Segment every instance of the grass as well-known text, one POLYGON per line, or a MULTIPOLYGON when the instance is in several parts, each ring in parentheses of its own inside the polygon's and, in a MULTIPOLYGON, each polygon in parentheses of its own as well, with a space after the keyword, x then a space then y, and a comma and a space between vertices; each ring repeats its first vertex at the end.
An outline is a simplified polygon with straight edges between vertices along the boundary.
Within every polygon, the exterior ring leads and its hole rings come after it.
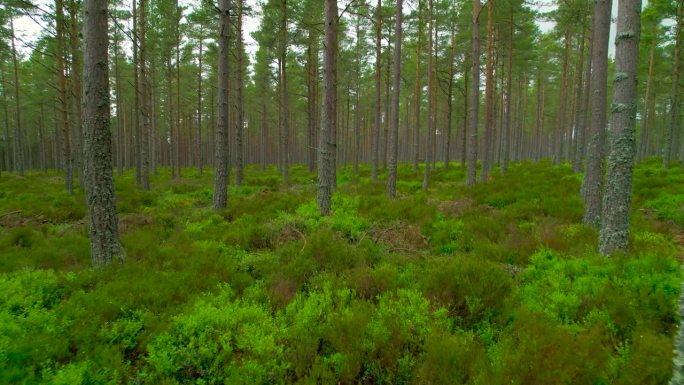
POLYGON ((83 194, 66 195, 59 174, 29 173, 23 178, 3 173, 0 179, 0 384, 334 384, 665 384, 669 380, 681 274, 677 258, 684 216, 684 170, 662 170, 655 159, 638 166, 635 172, 630 256, 598 257, 596 231, 582 225, 581 176, 572 173, 568 165, 515 163, 505 177, 493 171, 491 182, 467 188, 464 168, 456 164, 433 171, 429 192, 421 191, 422 175, 412 173, 410 165, 399 165, 398 199, 386 199, 384 181, 371 182, 369 167, 362 166, 359 175, 341 169, 331 217, 318 216, 315 201, 316 178, 299 166, 292 167, 290 186, 282 186, 276 168, 263 171, 248 167, 244 186, 229 188, 229 208, 216 213, 211 210, 213 174, 185 170, 183 179, 171 180, 164 168, 152 181, 152 192, 138 190, 133 171, 116 178, 117 203, 127 262, 101 271, 91 270, 83 194))

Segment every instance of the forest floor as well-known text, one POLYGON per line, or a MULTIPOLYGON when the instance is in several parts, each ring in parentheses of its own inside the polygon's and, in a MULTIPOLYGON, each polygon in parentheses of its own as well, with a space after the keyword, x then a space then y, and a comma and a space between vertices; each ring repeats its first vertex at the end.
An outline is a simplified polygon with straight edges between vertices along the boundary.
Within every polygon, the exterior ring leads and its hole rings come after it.
POLYGON ((136 188, 134 171, 116 178, 116 193, 126 262, 101 271, 91 269, 83 193, 68 196, 58 173, 30 173, 23 178, 3 173, 0 177, 0 384, 284 384, 667 384, 672 371, 673 337, 678 322, 677 303, 682 277, 678 259, 684 220, 684 169, 662 170, 657 159, 639 165, 635 172, 630 255, 598 256, 596 231, 582 225, 581 177, 565 165, 515 163, 505 177, 493 170, 491 182, 466 188, 463 167, 454 164, 447 170, 438 165, 427 193, 421 190, 422 174, 400 165, 397 200, 386 199, 384 182, 372 183, 365 165, 357 176, 348 169, 339 171, 339 188, 333 198, 333 216, 320 218, 315 204, 316 178, 300 167, 292 167, 290 187, 281 186, 277 170, 247 169, 244 186, 229 188, 229 208, 220 212, 211 211, 213 174, 184 170, 183 179, 170 180, 168 169, 160 169, 149 193, 136 188))

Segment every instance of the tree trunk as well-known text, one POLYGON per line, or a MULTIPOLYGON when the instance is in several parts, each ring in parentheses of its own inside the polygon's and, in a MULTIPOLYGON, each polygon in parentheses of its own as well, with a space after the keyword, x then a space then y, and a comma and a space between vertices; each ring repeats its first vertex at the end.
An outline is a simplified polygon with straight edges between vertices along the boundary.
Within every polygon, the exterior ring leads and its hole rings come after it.
POLYGON ((470 97, 468 83, 473 80, 469 76, 469 66, 464 63, 463 88, 463 120, 462 133, 460 139, 460 160, 461 166, 465 167, 467 160, 467 147, 469 127, 469 104, 468 102, 470 97))
POLYGON ((333 187, 332 180, 334 176, 336 146, 334 133, 337 122, 336 113, 336 105, 338 101, 336 72, 337 68, 337 31, 338 25, 337 4, 336 0, 325 0, 325 40, 323 80, 324 86, 324 98, 321 131, 319 146, 318 179, 318 188, 317 203, 321 215, 326 216, 331 215, 331 202, 333 187))
MULTIPOLYGON (((4 116, 5 130, 4 154, 5 168, 6 172, 7 171, 13 170, 12 157, 11 155, 12 149, 10 138, 10 134, 9 107, 7 99, 7 92, 2 92, 4 116)), ((0 70, 0 83, 5 84, 5 80, 4 72, 0 70)), ((57 166, 58 162, 54 162, 56 163, 55 168, 60 168, 57 166)), ((57 136, 57 131, 55 128, 55 135, 57 136)), ((56 123, 56 115, 54 120, 56 123)), ((59 153, 56 150, 55 153, 59 153)))
POLYGON ((175 134, 175 127, 174 129, 175 120, 173 91, 173 87, 172 83, 173 79, 173 71, 170 54, 166 59, 166 67, 167 107, 167 134, 169 138, 169 142, 167 147, 169 162, 171 169, 171 178, 176 178, 176 159, 174 155, 174 150, 178 139, 175 134))
MULTIPOLYGON (((599 251, 605 256, 617 251, 627 252, 628 244, 632 189, 633 164, 635 152, 635 130, 637 106, 637 82, 640 26, 641 0, 620 0, 619 4, 616 36, 615 71, 611 112, 611 142, 606 179, 606 188, 603 205, 603 213, 599 241, 599 251)), ((680 366, 680 370, 684 371, 684 366, 680 366)))
MULTIPOLYGON (((576 133, 575 148, 573 160, 573 171, 580 172, 584 153, 584 134, 588 109, 589 94, 591 89, 590 81, 591 71, 591 58, 593 50, 593 45, 590 40, 589 55, 586 66, 586 71, 584 79, 580 76, 578 83, 578 96, 575 129, 576 133), (584 90, 579 89, 584 86, 584 90)), ((584 50, 584 38, 581 44, 580 55, 581 55, 579 71, 584 70, 583 66, 584 50)))
POLYGON ((375 72, 375 118, 373 130, 372 147, 372 172, 371 179, 376 182, 378 177, 379 159, 380 135, 381 117, 381 72, 382 68, 381 59, 382 20, 381 14, 382 10, 381 0, 378 0, 376 7, 376 18, 375 22, 376 34, 376 40, 375 49, 376 53, 375 72))
POLYGON ((479 18, 481 9, 480 0, 473 0, 473 7, 472 47, 471 58, 471 75, 470 104, 468 112, 469 117, 468 148, 468 160, 467 183, 470 187, 475 184, 476 180, 477 154, 478 106, 479 108, 479 91, 480 69, 480 23, 479 18))
POLYGON ((452 126, 453 102, 454 65, 456 46, 456 28, 455 23, 452 19, 450 31, 451 33, 450 52, 448 70, 448 74, 449 78, 447 84, 448 89, 447 92, 447 124, 445 145, 444 154, 444 165, 445 169, 448 169, 450 161, 452 126))
POLYGON ((307 126, 308 130, 307 135, 307 151, 308 157, 307 159, 309 172, 313 172, 315 168, 316 156, 315 129, 316 128, 317 106, 315 89, 317 60, 318 57, 316 39, 314 28, 308 28, 307 59, 306 67, 307 73, 307 126))
POLYGON ((198 171, 201 176, 203 172, 203 163, 202 138, 202 117, 203 113, 202 104, 202 99, 203 95, 202 90, 202 74, 203 68, 202 64, 203 54, 203 26, 200 25, 199 49, 198 62, 198 88, 197 103, 198 101, 197 110, 197 131, 198 153, 198 171))
POLYGON ((561 81, 561 85, 558 115, 558 125, 555 132, 556 134, 554 164, 560 164, 564 159, 565 138, 566 128, 565 130, 566 120, 567 91, 568 85, 568 68, 569 58, 571 54, 571 35, 568 29, 565 34, 565 51, 563 63, 563 67, 561 81))
MULTIPOLYGON (((389 154, 389 164, 387 190, 387 194, 389 198, 396 198, 397 165, 399 139, 398 141, 399 132, 399 117, 400 113, 399 108, 400 96, 401 64, 402 26, 402 20, 403 8, 402 0, 397 0, 396 10, 395 33, 394 67, 393 80, 393 92, 391 124, 391 128, 389 134, 388 150, 389 154)), ((428 0, 431 5, 433 0, 428 0)))
POLYGON ((244 163, 244 142, 243 138, 244 128, 244 111, 243 88, 243 45, 242 26, 243 0, 238 0, 237 31, 237 52, 236 56, 237 76, 237 90, 236 94, 237 104, 237 119, 236 142, 236 185, 241 186, 243 181, 244 163))
POLYGON ((120 72, 118 39, 114 41, 114 49, 115 83, 116 105, 117 135, 117 165, 118 175, 123 175, 123 169, 124 147, 123 130, 123 117, 124 115, 122 111, 123 106, 121 88, 121 77, 120 72))
POLYGON ((68 114, 69 109, 68 102, 64 60, 64 55, 65 51, 64 46, 64 25, 63 0, 55 0, 55 6, 56 28, 56 62, 59 87, 60 111, 60 122, 63 141, 63 154, 65 174, 65 186, 69 195, 73 194, 73 161, 71 147, 71 138, 68 114))
POLYGON ((85 13, 83 34, 85 43, 85 117, 84 121, 85 135, 85 180, 86 200, 88 208, 89 230, 91 244, 92 262, 95 267, 101 268, 115 260, 122 263, 126 257, 119 240, 118 221, 115 203, 112 163, 111 142, 108 63, 108 13, 107 0, 85 0, 85 13))
POLYGON ((391 49, 390 36, 391 38, 391 27, 388 23, 387 39, 388 37, 385 77, 385 119, 383 129, 381 153, 382 165, 383 170, 386 170, 388 158, 389 134, 391 120, 390 115, 391 111, 390 94, 390 77, 391 73, 390 71, 391 61, 390 57, 391 49))
POLYGON ((14 143, 14 161, 15 169, 19 176, 24 176, 24 153, 22 136, 23 134, 21 124, 21 116, 20 85, 18 69, 18 63, 15 42, 15 33, 13 23, 13 17, 10 15, 10 27, 12 36, 11 43, 12 56, 14 73, 14 88, 16 108, 15 113, 16 113, 14 143))
POLYGON ((420 118, 422 93, 421 82, 421 43, 423 22, 422 17, 422 1, 418 0, 418 19, 417 32, 416 55, 416 63, 415 86, 414 91, 415 95, 414 116, 415 122, 413 144, 413 171, 418 172, 420 141, 420 118))
POLYGON ((81 55, 82 49, 79 43, 79 24, 78 19, 79 3, 74 0, 69 0, 68 5, 70 20, 70 34, 69 38, 72 61, 71 66, 71 78, 72 94, 74 99, 75 115, 73 121, 78 123, 73 125, 74 145, 74 150, 72 156, 72 161, 75 165, 74 167, 78 174, 80 184, 83 185, 84 181, 83 164, 82 160, 83 156, 83 135, 81 123, 83 121, 82 100, 83 93, 82 82, 83 75, 82 66, 82 57, 81 55))
POLYGON ((674 138, 678 135, 680 123, 679 108, 679 85, 681 52, 682 8, 682 2, 677 0, 677 23, 675 31, 675 46, 673 58, 672 89, 671 91, 670 116, 669 124, 664 142, 663 163, 663 168, 668 168, 672 154, 674 150, 673 146, 674 138))
POLYGON ((175 162, 177 169, 177 177, 182 178, 182 164, 181 159, 182 155, 181 146, 182 139, 181 130, 181 109, 180 76, 180 69, 181 65, 180 58, 180 46, 181 40, 180 27, 180 23, 182 16, 182 10, 178 5, 178 0, 175 1, 177 15, 176 30, 176 45, 175 49, 176 59, 176 106, 175 110, 176 114, 175 126, 176 132, 176 139, 174 151, 175 153, 175 162))
POLYGON ((587 152, 587 162, 584 180, 585 204, 584 223, 594 227, 599 227, 601 218, 601 212, 603 185, 606 119, 607 69, 608 63, 607 59, 608 39, 610 24, 612 0, 596 0, 594 11, 592 39, 593 43, 591 83, 592 93, 592 117, 589 129, 589 140, 587 152))
POLYGON ((513 13, 511 12, 509 16, 509 29, 508 52, 506 76, 505 109, 503 118, 504 120, 501 136, 501 145, 502 149, 501 156, 501 174, 505 175, 508 165, 510 150, 509 138, 511 131, 511 110, 512 88, 512 67, 513 45, 514 24, 513 23, 513 13))
POLYGON ((141 115, 140 110, 140 91, 139 68, 139 36, 138 27, 139 29, 138 17, 137 0, 132 0, 132 18, 133 20, 131 37, 132 39, 132 50, 133 70, 134 78, 133 82, 134 92, 133 125, 132 136, 134 152, 134 156, 136 167, 136 185, 142 186, 142 169, 141 146, 141 126, 140 119, 141 115))
POLYGON ((281 64, 280 69, 281 114, 282 129, 281 134, 281 144, 282 170, 283 184, 286 185, 289 183, 289 127, 288 123, 289 115, 288 92, 287 85, 287 0, 281 0, 281 17, 279 33, 280 53, 280 60, 281 64))
POLYGON ((428 50, 427 54, 428 58, 428 66, 427 71, 428 83, 427 96, 428 94, 427 107, 426 142, 426 153, 424 177, 422 186, 423 190, 427 190, 429 183, 430 168, 432 163, 432 134, 434 130, 434 121, 433 106, 434 102, 433 93, 434 82, 433 65, 433 57, 432 53, 433 49, 433 0, 428 0, 428 50))
POLYGON ((355 142, 354 155, 353 172, 358 175, 358 168, 360 160, 361 117, 360 107, 361 79, 361 39, 362 39, 360 26, 361 20, 361 8, 357 9, 358 14, 356 18, 356 76, 354 109, 355 113, 355 119, 354 138, 355 142))
POLYGON ((218 85, 218 119, 216 131, 215 173, 213 206, 214 210, 218 210, 226 208, 227 202, 227 181, 228 177, 227 160, 227 147, 228 109, 229 53, 228 35, 230 26, 230 0, 220 0, 219 32, 218 85))
POLYGON ((491 151, 493 142, 494 108, 494 94, 493 59, 493 12, 494 0, 489 0, 487 4, 488 11, 487 34, 486 60, 485 91, 485 126, 483 142, 482 167, 481 178, 481 182, 487 182, 488 174, 492 157, 491 151))
POLYGON ((146 0, 140 0, 139 10, 140 14, 139 24, 140 22, 139 48, 140 56, 139 69, 140 73, 139 80, 140 81, 139 88, 142 103, 140 105, 140 112, 138 124, 139 128, 140 154, 141 178, 142 186, 145 191, 149 191, 150 187, 149 176, 149 167, 150 163, 149 156, 150 119, 149 104, 149 96, 147 75, 146 48, 146 0))
POLYGON ((653 128, 648 124, 651 117, 649 105, 650 105, 654 64, 656 43, 657 39, 654 38, 650 46, 649 53, 649 61, 648 70, 645 93, 644 109, 638 150, 637 155, 637 160, 643 160, 648 155, 647 144, 650 136, 649 131, 653 128))

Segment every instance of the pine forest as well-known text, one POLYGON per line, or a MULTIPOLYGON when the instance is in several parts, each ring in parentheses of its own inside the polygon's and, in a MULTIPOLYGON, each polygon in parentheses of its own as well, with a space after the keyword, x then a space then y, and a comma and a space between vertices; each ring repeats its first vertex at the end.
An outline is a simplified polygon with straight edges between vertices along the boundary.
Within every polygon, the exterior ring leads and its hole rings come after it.
POLYGON ((94 0, 1 0, 0 5, 0 384, 108 385, 123 384, 347 384, 607 385, 612 384, 684 384, 684 121, 682 60, 684 0, 94 0))

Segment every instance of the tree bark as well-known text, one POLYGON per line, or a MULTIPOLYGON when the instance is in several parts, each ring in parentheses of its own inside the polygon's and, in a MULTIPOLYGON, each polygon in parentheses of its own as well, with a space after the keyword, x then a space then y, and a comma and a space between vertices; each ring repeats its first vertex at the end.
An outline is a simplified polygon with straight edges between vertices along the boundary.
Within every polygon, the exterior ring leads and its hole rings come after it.
POLYGON ((115 39, 114 44, 114 49, 115 83, 116 105, 117 135, 117 164, 118 176, 123 174, 124 143, 123 134, 123 117, 124 115, 122 111, 123 106, 121 88, 121 80, 119 58, 119 46, 118 48, 119 41, 115 39))
POLYGON ((654 38, 650 46, 649 53, 649 61, 648 70, 645 93, 644 108, 644 112, 642 121, 641 132, 637 156, 637 160, 642 160, 648 155, 647 145, 649 138, 649 130, 653 129, 649 125, 650 115, 650 105, 654 64, 656 43, 657 39, 654 38))
POLYGON ((604 165, 604 156, 606 120, 607 72, 608 63, 607 56, 612 0, 596 0, 594 11, 592 39, 593 43, 591 83, 592 93, 591 105, 592 109, 592 117, 589 132, 586 169, 584 177, 584 193, 585 202, 584 223, 590 226, 599 227, 601 221, 604 165))
POLYGON ((68 9, 70 17, 70 34, 69 38, 71 54, 71 79, 72 93, 74 100, 74 108, 75 116, 73 121, 78 123, 73 126, 74 143, 74 150, 72 156, 72 161, 79 177, 79 181, 82 186, 84 182, 83 157, 83 135, 81 123, 83 121, 82 100, 83 93, 82 80, 83 75, 82 66, 82 57, 81 53, 82 49, 79 43, 79 25, 78 15, 79 5, 76 0, 70 0, 68 3, 68 9))
POLYGON ((175 1, 177 15, 176 26, 176 45, 175 49, 176 61, 176 106, 175 110, 176 114, 175 126, 176 132, 176 139, 174 148, 175 162, 177 169, 177 176, 182 179, 182 168, 183 164, 181 160, 182 156, 181 145, 182 141, 181 128, 181 114, 180 71, 181 64, 180 59, 180 46, 181 40, 180 27, 180 23, 182 16, 182 10, 178 4, 178 0, 175 1))
POLYGON ((482 168, 481 173, 481 182, 487 182, 488 174, 492 157, 491 151, 493 142, 494 108, 494 94, 493 59, 493 12, 494 0, 489 0, 487 4, 488 11, 487 34, 486 60, 485 89, 485 127, 483 141, 482 168))
MULTIPOLYGON (((395 31, 394 68, 393 79, 393 92, 391 124, 391 128, 389 134, 389 164, 387 190, 387 194, 389 198, 396 198, 397 165, 398 151, 399 120, 400 110, 399 112, 400 92, 401 66, 402 25, 403 4, 402 0, 397 0, 396 10, 395 31)), ((431 4, 432 0, 428 0, 431 4)))
POLYGON ((481 9, 480 0, 473 0, 473 24, 472 33, 471 72, 470 107, 468 111, 469 119, 468 146, 468 158, 467 183, 470 187, 475 184, 476 180, 477 154, 477 141, 478 119, 479 97, 480 63, 480 23, 479 18, 481 9))
POLYGON ((501 134, 501 145, 502 149, 501 156, 501 174, 504 176, 507 170, 510 153, 509 137, 511 132, 511 110, 512 88, 512 67, 513 45, 513 36, 514 32, 513 15, 512 10, 509 16, 509 30, 508 51, 506 75, 505 108, 503 119, 504 119, 503 128, 501 134))
POLYGON ((63 139, 63 154, 65 174, 65 187, 69 195, 73 194, 73 162, 71 146, 71 137, 69 120, 68 115, 68 110, 69 112, 65 71, 64 58, 65 49, 64 44, 64 7, 63 0, 55 0, 55 6, 56 28, 56 56, 55 54, 59 87, 59 98, 60 122, 63 139))
POLYGON ((236 185, 241 186, 243 182, 244 164, 244 110, 243 85, 244 81, 243 76, 243 39, 242 26, 243 0, 238 0, 237 31, 237 52, 236 56, 237 76, 237 90, 236 94, 237 104, 236 156, 236 185))
POLYGON ((433 77, 433 57, 432 53, 433 49, 433 0, 428 0, 428 50, 427 54, 428 58, 428 66, 427 70, 428 84, 427 94, 428 98, 427 105, 426 143, 426 153, 424 177, 422 186, 423 190, 427 190, 429 183, 430 169, 432 162, 433 153, 432 152, 432 134, 434 130, 434 121, 433 106, 434 102, 433 93, 434 82, 433 77))
POLYGON ((447 122, 444 156, 444 165, 445 169, 449 169, 451 146, 452 126, 453 104, 454 70, 455 72, 454 66, 456 47, 456 27, 453 19, 450 26, 451 37, 448 69, 447 96, 447 122))
POLYGON ((620 0, 619 4, 616 37, 615 70, 611 111, 611 142, 606 179, 606 188, 603 204, 603 213, 599 241, 599 252, 607 256, 616 251, 628 252, 629 223, 631 207, 633 166, 635 151, 635 132, 637 105, 637 81, 640 29, 641 0, 620 0))
POLYGON ((307 75, 307 123, 308 127, 307 140, 307 151, 308 157, 307 159, 309 172, 313 172, 315 168, 316 158, 317 153, 316 148, 315 136, 317 112, 317 106, 315 82, 317 82, 316 72, 318 64, 317 41, 314 28, 308 28, 307 49, 307 61, 306 65, 307 75))
POLYGON ((83 34, 85 43, 85 117, 84 121, 85 135, 85 180, 86 200, 88 208, 89 230, 91 244, 92 262, 95 267, 101 268, 113 261, 124 262, 125 254, 119 240, 118 221, 115 203, 112 165, 108 65, 108 15, 107 0, 85 0, 85 13, 83 34))
POLYGON ((133 52, 132 53, 133 69, 134 81, 133 79, 134 97, 133 118, 132 120, 133 124, 132 137, 134 153, 136 182, 138 186, 142 186, 142 169, 141 146, 141 126, 140 119, 141 115, 140 108, 140 91, 139 68, 139 34, 138 11, 137 0, 132 0, 132 31, 131 35, 133 52))
POLYGON ((281 118, 282 127, 281 134, 281 143, 282 171, 283 184, 286 185, 289 183, 289 165, 290 159, 289 150, 289 127, 288 123, 289 117, 288 91, 287 82, 287 0, 281 0, 281 16, 279 32, 280 56, 280 60, 281 64, 280 68, 281 118))
POLYGON ((413 150, 413 171, 417 172, 418 170, 420 146, 420 117, 422 96, 421 81, 421 43, 423 23, 422 16, 422 1, 418 0, 418 19, 417 32, 416 55, 416 63, 415 86, 414 91, 415 95, 414 116, 415 122, 414 127, 413 150))
POLYGON ((21 123, 21 115, 20 84, 18 68, 18 63, 15 42, 15 34, 13 21, 13 17, 10 15, 10 27, 12 36, 11 43, 12 57, 14 73, 14 88, 16 108, 15 113, 16 114, 14 142, 14 161, 15 169, 19 176, 24 176, 24 152, 22 136, 23 134, 21 123))
POLYGON ((228 54, 229 47, 228 40, 228 36, 230 25, 230 0, 220 0, 219 32, 218 85, 218 119, 216 131, 215 173, 213 206, 214 210, 220 210, 226 208, 227 202, 227 186, 228 172, 227 161, 228 157, 227 150, 228 108, 229 59, 228 54))
POLYGON ((381 117, 381 74, 382 70, 381 57, 382 21, 381 12, 382 14, 382 8, 381 0, 378 0, 376 7, 376 18, 375 22, 376 34, 376 40, 375 49, 376 53, 375 72, 375 118, 372 139, 372 170, 371 179, 376 182, 378 177, 379 159, 380 135, 381 117))
POLYGON ((561 80, 561 86, 558 117, 558 125, 556 129, 556 138, 554 160, 554 164, 560 164, 565 159, 564 155, 566 127, 567 88, 568 90, 568 68, 569 58, 572 52, 571 45, 571 35, 569 30, 567 30, 564 37, 565 43, 565 51, 563 63, 563 68, 561 80))
POLYGON ((326 216, 331 215, 331 202, 333 187, 334 170, 336 163, 335 127, 337 123, 336 111, 337 97, 337 46, 338 13, 336 0, 325 0, 325 40, 323 80, 324 86, 324 98, 321 131, 319 147, 318 178, 318 188, 317 201, 320 214, 326 216))
POLYGON ((673 146, 674 138, 678 135, 680 123, 679 108, 679 83, 681 63, 680 64, 681 56, 682 14, 682 1, 677 1, 677 22, 675 32, 675 45, 673 61, 672 84, 672 88, 670 98, 670 115, 669 124, 664 142, 663 163, 663 168, 668 168, 672 154, 674 150, 673 146))
POLYGON ((584 78, 582 78, 581 71, 585 69, 583 68, 584 48, 584 38, 581 44, 580 54, 581 55, 579 71, 580 71, 580 78, 578 82, 578 96, 575 129, 576 133, 575 148, 573 160, 573 170, 578 173, 581 169, 582 162, 584 155, 584 133, 586 125, 587 114, 589 105, 589 95, 591 88, 590 82, 591 70, 591 58, 593 50, 591 41, 590 40, 589 55, 586 66, 586 71, 584 78), (581 90, 582 86, 585 90, 581 90))
POLYGON ((362 38, 360 25, 361 19, 361 9, 360 6, 357 10, 356 25, 356 75, 354 108, 355 114, 355 121, 354 136, 355 144, 354 153, 353 172, 358 175, 358 168, 360 160, 361 117, 360 104, 361 82, 361 76, 362 72, 361 65, 361 40, 362 38))
POLYGON ((139 10, 140 14, 139 23, 140 23, 139 48, 140 55, 139 68, 140 73, 139 78, 140 83, 138 88, 140 93, 141 100, 138 127, 140 146, 140 154, 141 178, 142 186, 145 191, 149 191, 150 188, 149 175, 150 158, 149 153, 150 122, 149 101, 149 93, 148 88, 147 71, 146 22, 146 0, 140 0, 139 10))

